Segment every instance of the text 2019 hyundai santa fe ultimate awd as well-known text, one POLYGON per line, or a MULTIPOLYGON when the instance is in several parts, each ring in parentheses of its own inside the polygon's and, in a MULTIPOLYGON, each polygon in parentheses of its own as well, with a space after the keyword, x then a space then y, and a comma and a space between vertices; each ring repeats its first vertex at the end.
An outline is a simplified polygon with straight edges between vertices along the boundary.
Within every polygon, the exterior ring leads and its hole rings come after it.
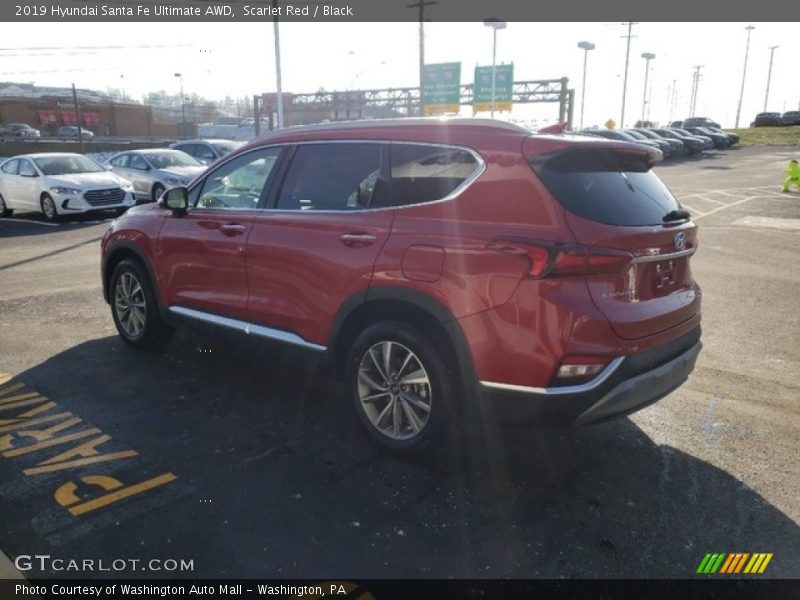
POLYGON ((101 243, 104 293, 120 336, 133 347, 156 348, 180 320, 199 321, 322 353, 331 372, 343 378, 356 413, 373 439, 385 448, 412 453, 442 439, 456 419, 468 413, 487 420, 584 424, 629 414, 678 388, 693 370, 700 347, 700 291, 690 272, 690 258, 697 248, 697 227, 650 167, 661 158, 658 150, 625 142, 565 135, 541 135, 498 121, 406 119, 299 127, 271 134, 228 155, 186 188, 169 189, 158 204, 136 207, 114 222, 101 243))

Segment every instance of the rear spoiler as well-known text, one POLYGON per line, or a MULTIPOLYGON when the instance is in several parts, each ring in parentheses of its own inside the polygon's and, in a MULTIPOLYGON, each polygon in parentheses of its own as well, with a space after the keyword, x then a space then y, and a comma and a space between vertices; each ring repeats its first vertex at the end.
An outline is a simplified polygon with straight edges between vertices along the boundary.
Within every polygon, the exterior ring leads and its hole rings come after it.
POLYGON ((558 157, 566 158, 565 154, 574 153, 584 156, 595 151, 606 154, 617 155, 622 159, 639 158, 648 169, 654 166, 663 160, 663 155, 660 150, 642 144, 598 138, 575 136, 532 135, 525 138, 522 145, 522 152, 532 166, 540 167, 558 157))

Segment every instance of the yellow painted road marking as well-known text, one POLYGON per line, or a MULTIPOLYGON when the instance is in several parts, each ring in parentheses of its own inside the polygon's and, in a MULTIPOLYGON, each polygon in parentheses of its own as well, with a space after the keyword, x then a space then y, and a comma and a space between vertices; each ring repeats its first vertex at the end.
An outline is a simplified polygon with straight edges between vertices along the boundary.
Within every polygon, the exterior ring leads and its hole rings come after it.
MULTIPOLYGON (((145 481, 96 498, 71 507, 68 510, 72 515, 79 516, 123 499, 163 485, 178 478, 172 473, 166 473, 156 477, 145 481)), ((114 480, 121 486, 121 482, 114 480)))
POLYGON ((46 405, 41 406, 18 416, 18 418, 6 420, 0 420, 0 433, 12 431, 18 428, 45 423, 55 420, 72 416, 72 412, 65 412, 38 418, 37 419, 21 418, 29 415, 32 416, 50 409, 55 408, 56 404, 51 402, 46 405))
POLYGON ((6 398, 0 399, 0 405, 5 405, 17 401, 40 396, 39 395, 38 392, 29 392, 25 393, 19 394, 12 396, 6 398))
MULTIPOLYGON (((70 481, 57 489, 54 495, 57 502, 63 506, 68 507, 81 501, 75 492, 77 491, 77 486, 74 482, 70 481)), ((101 487, 107 491, 111 491, 120 488, 123 484, 117 479, 107 476, 84 476, 80 480, 89 485, 96 485, 101 487)))
POLYGON ((4 457, 9 458, 31 453, 49 447, 58 445, 97 434, 101 433, 100 429, 92 428, 64 436, 50 439, 34 444, 25 446, 1 453, 4 457))
POLYGON ((29 476, 39 474, 52 472, 82 466, 137 456, 138 452, 131 450, 118 452, 70 461, 53 464, 49 464, 43 463, 37 466, 23 470, 24 474, 29 476))
POLYGON ((37 397, 26 400, 19 401, 11 404, 4 405, 0 405, 0 411, 11 409, 38 403, 47 402, 48 398, 41 396, 40 397, 37 393, 37 397))

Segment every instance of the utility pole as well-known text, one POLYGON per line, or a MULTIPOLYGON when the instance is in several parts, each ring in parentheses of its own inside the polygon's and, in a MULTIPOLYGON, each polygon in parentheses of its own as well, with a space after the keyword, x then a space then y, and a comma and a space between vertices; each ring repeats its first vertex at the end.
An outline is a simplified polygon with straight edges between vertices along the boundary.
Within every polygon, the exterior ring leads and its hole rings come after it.
POLYGON ((771 80, 771 75, 773 63, 774 53, 775 49, 780 46, 769 46, 770 53, 770 57, 765 97, 764 106, 764 112, 767 112, 767 106, 769 95, 770 86, 771 80))
POLYGON ((578 43, 578 47, 584 51, 583 76, 581 90, 581 104, 580 125, 579 129, 583 130, 584 118, 585 92, 586 88, 587 64, 589 51, 595 49, 595 44, 587 41, 582 41, 578 43))
POLYGON ((175 73, 174 76, 180 79, 180 84, 181 108, 182 121, 182 125, 181 129, 182 139, 186 139, 186 130, 187 128, 185 110, 185 100, 182 73, 175 73))
POLYGON ((695 116, 696 104, 699 87, 700 73, 700 69, 703 68, 703 65, 696 65, 694 68, 695 70, 693 74, 693 83, 692 94, 690 102, 690 117, 695 116))
POLYGON ((495 114, 496 86, 496 59, 497 37, 497 31, 506 28, 506 22, 495 19, 488 19, 483 22, 485 26, 492 28, 493 32, 492 74, 491 83, 491 118, 494 118, 495 114))
POLYGON ((419 80, 420 108, 421 114, 424 113, 424 72, 425 58, 424 35, 425 7, 437 4, 438 2, 434 0, 419 0, 415 3, 406 5, 407 8, 418 8, 419 32, 419 80))
POLYGON ((621 114, 619 126, 620 130, 624 128, 625 110, 626 101, 627 83, 629 63, 631 37, 637 37, 632 35, 632 26, 639 23, 627 22, 627 35, 621 37, 627 38, 626 51, 625 66, 623 84, 621 114))
POLYGON ((741 88, 737 109, 735 123, 735 128, 738 128, 740 119, 741 110, 745 85, 747 66, 751 33, 755 26, 749 25, 745 28, 747 32, 746 48, 745 52, 741 88))
POLYGON ((641 120, 644 121, 646 116, 646 110, 648 102, 647 100, 648 96, 648 87, 647 89, 649 74, 649 68, 651 60, 655 59, 656 55, 654 53, 646 52, 641 54, 641 57, 645 59, 646 63, 644 84, 644 88, 641 120))
POLYGON ((284 120, 282 96, 281 68, 280 43, 278 15, 278 0, 272 0, 274 18, 273 22, 276 74, 276 88, 277 116, 277 129, 282 129, 284 125, 284 120))
POLYGON ((80 110, 79 108, 75 84, 73 82, 72 87, 72 92, 76 118, 77 124, 78 136, 80 151, 82 154, 84 151, 84 145, 82 131, 80 110))

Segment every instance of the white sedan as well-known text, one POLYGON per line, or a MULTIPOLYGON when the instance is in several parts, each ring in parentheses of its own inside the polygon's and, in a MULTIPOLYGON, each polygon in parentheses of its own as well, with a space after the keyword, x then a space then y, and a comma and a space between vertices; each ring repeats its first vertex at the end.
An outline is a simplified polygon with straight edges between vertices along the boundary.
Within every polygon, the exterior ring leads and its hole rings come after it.
POLYGON ((16 156, 0 164, 0 217, 9 216, 14 210, 41 212, 47 220, 53 221, 61 215, 82 213, 101 210, 116 210, 121 213, 136 203, 132 185, 129 181, 111 172, 93 160, 83 155, 70 153, 40 153, 16 156))

